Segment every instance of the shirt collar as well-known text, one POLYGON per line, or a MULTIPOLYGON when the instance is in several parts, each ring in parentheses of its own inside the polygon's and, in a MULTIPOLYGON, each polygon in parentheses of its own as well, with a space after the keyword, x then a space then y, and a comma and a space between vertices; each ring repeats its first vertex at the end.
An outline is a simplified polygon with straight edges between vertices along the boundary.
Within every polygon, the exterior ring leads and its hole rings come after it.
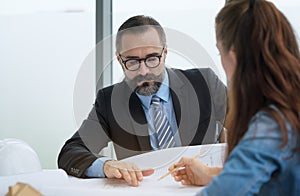
MULTIPOLYGON (((165 102, 168 102, 170 97, 169 83, 169 79, 167 71, 165 69, 165 76, 163 81, 159 89, 156 94, 161 99, 165 102)), ((149 109, 151 102, 152 95, 148 96, 144 96, 137 93, 136 94, 139 98, 141 100, 142 104, 145 108, 149 109)))

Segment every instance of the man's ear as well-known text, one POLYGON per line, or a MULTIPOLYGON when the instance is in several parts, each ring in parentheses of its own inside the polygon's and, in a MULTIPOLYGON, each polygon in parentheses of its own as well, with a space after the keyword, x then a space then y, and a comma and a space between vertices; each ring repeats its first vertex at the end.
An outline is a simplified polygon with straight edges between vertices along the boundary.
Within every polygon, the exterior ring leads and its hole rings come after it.
POLYGON ((164 50, 164 53, 167 57, 168 52, 168 48, 166 47, 164 50))
POLYGON ((116 50, 115 55, 123 71, 125 71, 125 68, 121 60, 121 57, 120 57, 118 52, 116 50))
POLYGON ((116 50, 115 53, 115 55, 119 63, 122 64, 121 61, 119 54, 116 50))

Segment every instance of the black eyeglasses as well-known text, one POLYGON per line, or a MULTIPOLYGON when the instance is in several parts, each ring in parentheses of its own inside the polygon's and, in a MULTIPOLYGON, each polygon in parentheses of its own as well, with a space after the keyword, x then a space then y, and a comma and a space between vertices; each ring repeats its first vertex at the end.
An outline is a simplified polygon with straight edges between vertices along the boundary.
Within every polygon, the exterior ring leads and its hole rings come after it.
POLYGON ((139 69, 141 65, 141 61, 144 61, 145 65, 149 68, 154 68, 159 66, 162 55, 165 48, 164 46, 161 53, 162 54, 155 56, 151 56, 144 58, 137 59, 133 59, 123 60, 121 54, 119 54, 119 56, 126 69, 130 71, 135 71, 139 69))

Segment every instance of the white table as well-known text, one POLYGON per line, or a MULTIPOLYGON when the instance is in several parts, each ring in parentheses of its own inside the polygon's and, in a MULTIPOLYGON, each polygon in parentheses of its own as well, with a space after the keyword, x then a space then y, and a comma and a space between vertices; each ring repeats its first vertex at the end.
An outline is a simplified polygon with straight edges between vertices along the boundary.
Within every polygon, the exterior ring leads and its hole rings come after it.
POLYGON ((194 186, 184 186, 174 180, 170 175, 159 181, 159 177, 166 173, 168 168, 172 163, 176 162, 183 156, 191 157, 195 154, 201 151, 206 151, 198 158, 205 164, 211 166, 222 166, 224 160, 225 144, 213 144, 211 145, 206 145, 185 147, 173 148, 159 151, 155 151, 139 155, 125 159, 125 161, 135 162, 141 169, 150 168, 154 168, 156 172, 152 175, 144 178, 144 181, 137 187, 130 187, 124 180, 116 179, 97 178, 91 179, 81 179, 68 176, 64 171, 59 169, 55 170, 44 170, 39 172, 9 176, 4 176, 0 177, 0 195, 5 195, 8 191, 9 186, 14 185, 18 182, 28 183, 46 196, 76 196, 87 195, 91 196, 108 195, 147 195, 151 196, 166 195, 193 195, 204 187, 194 186))

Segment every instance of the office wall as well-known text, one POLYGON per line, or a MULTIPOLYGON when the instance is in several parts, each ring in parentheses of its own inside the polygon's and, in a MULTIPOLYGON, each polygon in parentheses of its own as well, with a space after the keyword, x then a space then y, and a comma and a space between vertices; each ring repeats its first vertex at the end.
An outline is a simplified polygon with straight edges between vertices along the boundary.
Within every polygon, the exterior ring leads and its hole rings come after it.
MULTIPOLYGON (((92 10, 84 10, 82 6, 68 7, 67 4, 61 3, 62 7, 52 7, 54 10, 41 10, 27 9, 13 12, 21 8, 12 9, 12 12, 7 13, 6 10, 0 9, 0 113, 0 139, 7 138, 19 138, 30 144, 39 155, 43 168, 57 168, 56 162, 58 153, 65 140, 71 136, 77 128, 78 124, 75 120, 73 106, 73 93, 78 74, 85 59, 93 48, 95 44, 95 12, 92 10)), ((88 111, 83 111, 85 118, 88 111)), ((2 0, 0 7, 4 4, 2 0)))

